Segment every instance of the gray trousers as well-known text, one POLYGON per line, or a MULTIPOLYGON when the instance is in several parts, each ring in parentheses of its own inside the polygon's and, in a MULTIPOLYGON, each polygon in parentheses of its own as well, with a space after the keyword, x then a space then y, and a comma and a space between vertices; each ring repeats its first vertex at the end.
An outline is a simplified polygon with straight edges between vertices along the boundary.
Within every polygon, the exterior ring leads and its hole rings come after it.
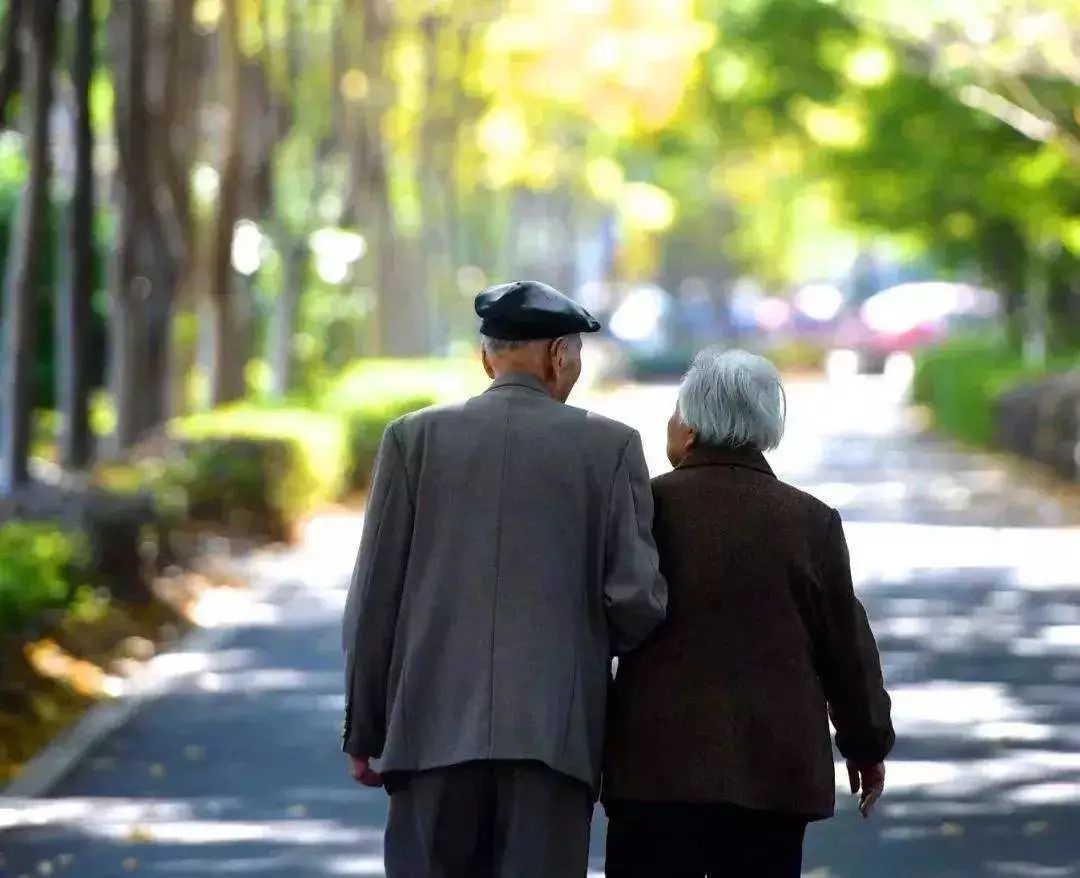
POLYGON ((385 841, 386 878, 584 878, 588 864, 589 836, 593 803, 592 793, 585 785, 535 762, 483 761, 429 771, 395 775, 389 779, 390 805, 385 841))

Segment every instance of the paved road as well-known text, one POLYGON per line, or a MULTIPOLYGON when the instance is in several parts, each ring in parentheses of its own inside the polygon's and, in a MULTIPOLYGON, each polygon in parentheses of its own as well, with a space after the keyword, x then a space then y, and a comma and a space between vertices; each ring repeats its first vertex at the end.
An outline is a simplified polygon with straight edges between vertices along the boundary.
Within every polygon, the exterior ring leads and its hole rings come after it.
MULTIPOLYGON (((971 876, 1080 877, 1080 532, 1050 496, 986 461, 914 433, 895 390, 879 380, 792 384, 790 436, 772 460, 780 474, 842 509, 859 588, 874 620, 895 702, 900 743, 891 766, 889 798, 876 820, 863 824, 845 799, 837 819, 810 829, 805 873, 816 878, 967 878, 971 876)), ((337 624, 356 536, 357 520, 345 517, 317 521, 302 552, 263 560, 259 603, 211 654, 175 657, 194 669, 181 685, 98 748, 47 800, 9 804, 0 819, 23 824, 0 834, 0 876, 59 875, 96 878, 141 874, 186 878, 212 874, 294 877, 380 875, 382 798, 347 781, 336 747, 341 701, 337 624)), ((653 468, 664 469, 662 426, 674 400, 672 388, 644 386, 594 404, 642 428, 653 468)), ((602 827, 598 818, 595 866, 599 869, 602 827)))

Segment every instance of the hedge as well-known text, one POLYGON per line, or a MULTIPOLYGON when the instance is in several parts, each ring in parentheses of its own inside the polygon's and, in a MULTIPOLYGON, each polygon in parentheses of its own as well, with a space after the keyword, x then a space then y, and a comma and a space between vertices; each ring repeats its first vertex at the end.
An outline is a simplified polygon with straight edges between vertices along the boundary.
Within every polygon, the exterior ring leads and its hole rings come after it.
POLYGON ((913 391, 914 400, 929 407, 938 426, 946 432, 964 441, 983 446, 994 446, 997 433, 995 413, 999 398, 1024 382, 1055 372, 1064 371, 1080 362, 1076 355, 1056 358, 1044 366, 1032 366, 1025 363, 1020 354, 1000 340, 976 337, 959 339, 922 351, 917 355, 913 391))
POLYGON ((332 384, 318 404, 321 410, 340 416, 346 424, 349 447, 348 484, 350 488, 364 488, 368 481, 375 454, 387 424, 401 416, 432 405, 469 396, 486 385, 483 371, 475 361, 465 360, 419 359, 415 360, 362 360, 347 368, 332 384))
POLYGON ((346 426, 336 415, 298 408, 268 409, 247 403, 175 420, 168 431, 183 452, 180 460, 166 467, 164 482, 182 491, 188 517, 194 521, 221 524, 230 532, 265 535, 273 539, 287 539, 303 516, 319 504, 341 495, 350 466, 346 426))

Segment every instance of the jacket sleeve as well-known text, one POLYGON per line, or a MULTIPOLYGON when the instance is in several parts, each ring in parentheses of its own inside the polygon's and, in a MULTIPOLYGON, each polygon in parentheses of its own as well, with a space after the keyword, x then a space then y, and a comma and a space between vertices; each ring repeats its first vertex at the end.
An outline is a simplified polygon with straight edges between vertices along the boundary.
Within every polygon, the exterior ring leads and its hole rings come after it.
POLYGON ((385 432, 377 455, 361 541, 346 604, 343 631, 343 643, 346 665, 346 711, 343 734, 343 750, 351 755, 364 758, 376 758, 381 755, 385 741, 387 682, 412 533, 413 504, 404 463, 395 430, 392 424, 385 432))
POLYGON ((653 501, 650 482, 639 435, 635 432, 623 450, 612 489, 605 552, 604 596, 613 652, 617 655, 630 651, 644 641, 665 616, 667 605, 667 585, 659 571, 657 551, 652 532, 653 516, 653 501))
POLYGON ((895 736, 891 720, 891 700, 885 689, 878 648, 864 607, 854 594, 848 550, 839 514, 833 509, 828 527, 823 567, 822 590, 823 642, 821 646, 823 681, 832 719, 836 729, 836 745, 846 759, 861 764, 872 764, 884 760, 893 747, 895 736))

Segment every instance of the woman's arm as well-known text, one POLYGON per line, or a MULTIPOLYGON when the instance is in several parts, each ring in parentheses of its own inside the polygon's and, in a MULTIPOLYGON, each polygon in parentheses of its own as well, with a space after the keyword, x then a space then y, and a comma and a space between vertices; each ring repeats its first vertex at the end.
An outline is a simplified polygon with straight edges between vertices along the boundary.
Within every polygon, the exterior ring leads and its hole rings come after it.
POLYGON ((833 509, 828 526, 822 570, 822 678, 836 732, 837 747, 845 758, 856 765, 872 765, 883 761, 893 747, 895 736, 891 720, 891 701, 885 689, 877 645, 864 608, 855 595, 851 575, 849 554, 839 514, 833 509))

